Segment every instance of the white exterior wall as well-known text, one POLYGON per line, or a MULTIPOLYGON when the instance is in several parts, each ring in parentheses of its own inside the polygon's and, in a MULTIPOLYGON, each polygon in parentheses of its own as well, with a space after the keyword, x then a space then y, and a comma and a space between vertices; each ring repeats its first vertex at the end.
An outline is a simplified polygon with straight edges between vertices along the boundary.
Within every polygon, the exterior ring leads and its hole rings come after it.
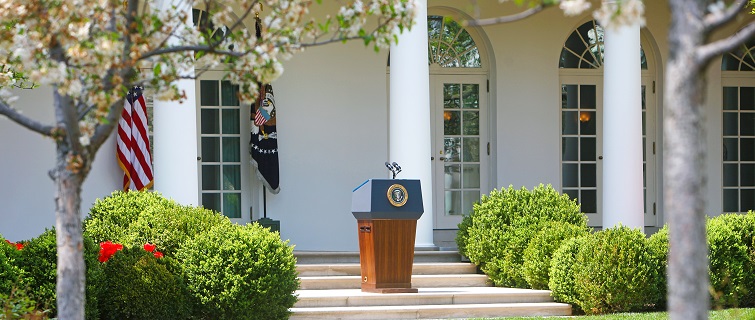
MULTIPOLYGON (((47 172, 54 167, 56 156, 55 145, 52 140, 27 129, 0 115, 0 191, 0 235, 12 241, 26 240, 39 235, 46 229, 52 228, 55 223, 54 183, 47 172)), ((122 180, 122 174, 116 162, 114 138, 110 137, 103 145, 97 155, 91 171, 83 186, 81 208, 82 216, 86 215, 89 209, 96 199, 106 196, 118 189, 122 180)), ((54 124, 54 115, 52 105, 52 91, 48 86, 30 90, 17 90, 20 98, 14 105, 26 115, 48 124, 54 124)))
MULTIPOLYGON (((383 164, 388 159, 388 127, 387 50, 377 53, 357 42, 312 48, 284 63, 285 73, 274 85, 278 110, 281 192, 267 197, 267 216, 281 221, 282 238, 291 240, 298 250, 358 250, 356 222, 350 212, 351 190, 368 178, 389 176, 383 164)), ((558 8, 551 8, 526 20, 510 24, 485 27, 481 30, 489 40, 491 90, 490 94, 492 159, 491 187, 532 187, 545 182, 560 190, 560 97, 558 60, 562 45, 573 29, 591 18, 590 14, 566 19, 558 8)), ((54 223, 53 184, 46 174, 54 160, 54 146, 50 141, 0 117, 0 176, 5 183, 0 184, 0 234, 14 241, 36 236, 54 223)), ((707 147, 710 155, 706 164, 708 183, 706 212, 714 215, 721 213, 721 104, 720 57, 710 65, 708 76, 706 119, 707 147)), ((656 48, 643 47, 649 58, 655 58, 656 83, 658 168, 662 168, 662 106, 663 68, 667 54, 668 7, 664 1, 646 1, 647 21, 642 36, 652 35, 656 48)), ((115 161, 112 140, 102 147, 84 189, 82 212, 86 213, 95 198, 104 196, 119 188, 121 176, 115 161)), ((20 104, 25 113, 43 116, 52 121, 50 90, 24 91, 20 104)), ((499 15, 513 6, 492 1, 481 4, 484 17, 499 15)), ((429 12, 438 7, 467 9, 468 2, 451 0, 428 0, 429 12)), ((253 220, 262 216, 261 195, 254 199, 253 220)), ((661 193, 662 180, 660 169, 657 178, 657 191, 661 193)), ((260 183, 252 176, 254 191, 259 194, 260 183)), ((662 208, 662 197, 658 196, 658 209, 662 208)), ((478 43, 484 49, 488 44, 478 43)))

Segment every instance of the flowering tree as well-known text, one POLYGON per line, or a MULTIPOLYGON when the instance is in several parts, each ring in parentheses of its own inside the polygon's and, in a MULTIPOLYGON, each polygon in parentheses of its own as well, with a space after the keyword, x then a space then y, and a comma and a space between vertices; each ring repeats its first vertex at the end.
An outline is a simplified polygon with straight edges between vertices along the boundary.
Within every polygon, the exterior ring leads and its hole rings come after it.
POLYGON ((310 46, 356 39, 362 40, 376 49, 389 46, 395 38, 392 31, 410 27, 414 17, 415 0, 357 0, 317 23, 307 17, 311 0, 230 0, 221 5, 214 1, 196 1, 209 14, 213 25, 228 27, 219 35, 210 28, 195 28, 191 22, 191 9, 196 5, 194 0, 92 0, 0 0, 0 113, 23 127, 55 140, 56 164, 49 173, 56 186, 56 221, 58 256, 58 275, 57 296, 59 319, 84 319, 84 270, 80 202, 81 187, 89 172, 96 153, 113 131, 123 108, 125 95, 131 87, 141 85, 160 90, 159 99, 183 99, 186 94, 178 89, 173 81, 192 77, 194 65, 215 66, 221 63, 229 70, 228 79, 240 85, 240 100, 254 100, 258 83, 270 83, 284 72, 280 61, 310 46), (52 88, 55 123, 44 123, 26 116, 14 108, 13 88, 29 88, 44 84, 52 88), (258 38, 242 23, 251 21, 255 13, 262 13, 262 36, 258 38), (143 67, 150 72, 136 72, 143 67))
MULTIPOLYGON (((664 176, 665 212, 668 218, 669 231, 668 304, 671 319, 707 319, 709 304, 707 246, 705 228, 705 186, 704 163, 705 159, 703 114, 706 83, 705 71, 713 59, 736 48, 755 35, 755 22, 748 24, 736 33, 727 35, 718 40, 710 41, 710 35, 721 29, 744 11, 747 4, 755 5, 755 0, 669 0, 671 19, 668 36, 670 47, 665 73, 664 112, 664 176)), ((601 7, 592 14, 600 24, 607 28, 638 22, 644 26, 644 6, 642 0, 603 0, 601 7)), ((512 0, 520 5, 529 4, 529 8, 515 15, 470 21, 469 25, 485 25, 515 21, 535 14, 546 7, 558 5, 566 15, 578 15, 591 7, 588 0, 512 0)))

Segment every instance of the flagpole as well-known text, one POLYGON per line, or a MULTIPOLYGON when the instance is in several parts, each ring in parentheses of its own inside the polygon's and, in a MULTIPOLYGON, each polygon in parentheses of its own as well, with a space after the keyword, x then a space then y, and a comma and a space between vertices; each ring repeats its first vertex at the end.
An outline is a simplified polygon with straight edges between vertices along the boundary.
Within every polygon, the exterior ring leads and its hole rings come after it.
POLYGON ((266 188, 263 184, 263 212, 264 218, 267 218, 266 201, 266 188))

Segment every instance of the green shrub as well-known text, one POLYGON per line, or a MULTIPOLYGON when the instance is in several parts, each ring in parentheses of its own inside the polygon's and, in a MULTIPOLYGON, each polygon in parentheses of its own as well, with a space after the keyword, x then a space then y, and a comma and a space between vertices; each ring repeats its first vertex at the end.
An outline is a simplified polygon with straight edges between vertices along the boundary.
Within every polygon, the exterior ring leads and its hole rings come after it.
POLYGON ((299 285, 293 253, 293 247, 288 245, 288 241, 281 241, 279 235, 255 223, 244 226, 221 224, 207 232, 199 234, 178 250, 177 257, 184 270, 190 293, 198 306, 195 315, 203 319, 287 319, 289 314, 288 310, 296 301, 294 294, 299 285))
POLYGON ((563 241, 573 238, 581 237, 587 235, 590 231, 585 227, 557 221, 549 221, 544 224, 536 235, 530 240, 528 245, 524 252, 524 260, 522 273, 529 286, 534 289, 548 289, 549 276, 548 276, 553 254, 560 246, 563 241))
MULTIPOLYGON (((41 235, 26 242, 24 248, 20 251, 16 264, 23 272, 21 284, 23 288, 29 288, 27 297, 35 303, 36 310, 48 310, 47 314, 54 318, 57 312, 56 295, 57 271, 57 256, 56 233, 54 228, 45 230, 41 235)), ((99 319, 99 313, 97 299, 97 286, 102 273, 101 267, 97 261, 97 254, 99 247, 88 237, 84 235, 84 254, 86 269, 86 303, 85 310, 87 319, 99 319)))
POLYGON ((739 306, 741 298, 746 295, 748 291, 746 286, 747 278, 752 277, 745 272, 752 269, 747 265, 751 263, 751 259, 746 246, 741 240, 741 236, 727 223, 732 220, 712 218, 707 221, 707 234, 710 282, 712 297, 712 306, 717 307, 724 307, 739 306))
POLYGON ((745 214, 732 213, 720 215, 710 220, 720 220, 720 223, 726 224, 736 235, 740 244, 745 246, 748 258, 743 265, 742 292, 738 292, 738 307, 750 307, 755 306, 755 250, 754 246, 755 242, 755 214, 752 210, 745 214))
POLYGON ((34 300, 29 297, 26 293, 27 290, 21 290, 14 287, 12 290, 6 293, 0 293, 0 319, 4 320, 7 319, 31 319, 44 320, 49 319, 48 311, 40 310, 36 309, 36 304, 34 300))
POLYGON ((657 268, 657 272, 660 276, 660 283, 657 288, 657 300, 659 309, 663 309, 667 301, 667 271, 668 263, 669 239, 668 226, 664 225, 660 230, 649 237, 647 243, 651 253, 656 261, 657 268))
POLYGON ((528 287, 521 270, 524 262, 523 253, 532 237, 536 234, 544 221, 560 221, 586 228, 586 216, 579 211, 579 206, 566 195, 562 195, 550 186, 541 185, 530 191, 525 188, 517 189, 512 188, 491 191, 490 195, 484 196, 474 205, 467 232, 457 234, 457 245, 464 246, 466 255, 486 273, 496 285, 507 286, 528 287))
POLYGON ((621 226, 594 233, 588 236, 577 253, 574 266, 574 288, 580 308, 588 314, 595 314, 636 311, 654 308, 658 302, 658 288, 661 283, 662 275, 658 273, 657 261, 648 247, 645 235, 639 230, 621 226))
POLYGON ((103 320, 152 319, 188 319, 190 314, 190 307, 185 284, 180 275, 180 270, 171 258, 167 257, 158 259, 140 247, 134 248, 125 247, 114 255, 107 261, 103 263, 104 275, 99 300, 103 320))
POLYGON ((124 243, 129 232, 129 227, 142 213, 145 209, 150 208, 156 210, 174 208, 180 206, 176 201, 166 199, 156 192, 115 191, 109 196, 102 199, 97 199, 91 209, 89 215, 84 221, 84 232, 90 236, 94 241, 98 243, 106 241, 112 241, 120 243, 124 243))
POLYGON ((561 302, 572 304, 575 308, 579 308, 579 302, 577 294, 575 290, 575 285, 574 266, 576 262, 576 256, 583 244, 586 240, 587 236, 583 237, 566 239, 555 251, 551 260, 551 265, 549 271, 549 287, 555 300, 561 302))
POLYGON ((17 285, 22 276, 22 270, 16 266, 16 261, 20 255, 20 251, 14 246, 8 244, 4 238, 0 234, 0 294, 8 295, 17 285))
POLYGON ((457 244, 458 251, 460 255, 467 256, 466 248, 467 244, 467 241, 469 237, 469 229, 472 224, 472 220, 471 215, 466 214, 462 217, 462 221, 458 225, 458 230, 456 235, 455 240, 457 244))
POLYGON ((166 207, 147 207, 129 227, 128 233, 123 240, 124 245, 136 247, 141 246, 148 242, 156 245, 165 255, 174 256, 179 247, 198 234, 207 231, 214 226, 223 224, 228 225, 233 224, 228 218, 217 212, 199 207, 186 206, 166 207))

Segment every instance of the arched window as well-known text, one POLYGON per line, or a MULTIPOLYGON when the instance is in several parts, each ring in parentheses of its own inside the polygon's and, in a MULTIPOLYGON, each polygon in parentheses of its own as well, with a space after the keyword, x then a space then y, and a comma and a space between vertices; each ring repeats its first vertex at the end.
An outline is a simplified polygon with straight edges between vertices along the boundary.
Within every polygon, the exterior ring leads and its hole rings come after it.
POLYGON ((755 59, 752 57, 755 53, 755 40, 751 40, 737 49, 737 50, 724 54, 722 60, 722 64, 721 71, 755 71, 755 59))
POLYGON ((435 63, 442 67, 463 68, 481 68, 482 66, 479 50, 471 35, 459 24, 450 17, 436 16, 428 16, 428 43, 429 41, 428 59, 430 64, 435 63))
MULTIPOLYGON (((592 20, 585 23, 572 32, 565 42, 561 52, 559 63, 559 68, 590 69, 597 69, 602 66, 604 59, 604 29, 596 21, 592 20)), ((648 69, 647 61, 644 50, 641 47, 641 68, 644 70, 648 69)))

